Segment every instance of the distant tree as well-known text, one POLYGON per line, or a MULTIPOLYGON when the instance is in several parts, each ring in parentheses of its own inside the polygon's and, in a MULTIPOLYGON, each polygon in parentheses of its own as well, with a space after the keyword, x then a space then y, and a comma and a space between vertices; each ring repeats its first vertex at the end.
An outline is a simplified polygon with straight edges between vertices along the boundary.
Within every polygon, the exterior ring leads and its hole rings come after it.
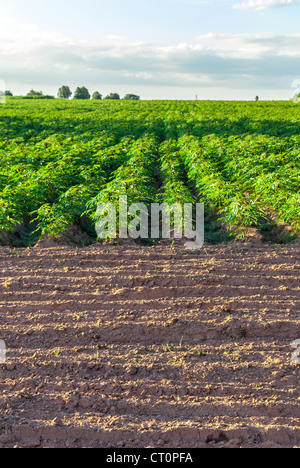
POLYGON ((26 96, 25 97, 21 96, 22 99, 29 100, 40 100, 55 99, 55 97, 51 95, 42 95, 44 94, 30 95, 30 94, 26 96))
POLYGON ((87 88, 83 87, 78 87, 75 92, 74 95, 73 99, 82 100, 89 100, 91 97, 89 92, 87 88))
POLYGON ((117 93, 110 93, 109 95, 104 98, 104 99, 109 100, 107 99, 114 100, 120 100, 120 95, 117 93))
POLYGON ((67 99, 69 99, 71 97, 72 93, 69 87, 70 86, 62 86, 58 91, 58 98, 67 99))
POLYGON ((41 91, 37 91, 31 90, 27 95, 27 97, 34 97, 43 96, 43 92, 41 91))
POLYGON ((93 93, 92 98, 94 100, 100 100, 102 99, 102 95, 97 91, 93 93))
POLYGON ((7 90, 4 92, 5 97, 6 96, 12 97, 13 95, 11 91, 7 90))
POLYGON ((259 96, 258 97, 257 95, 255 99, 257 103, 259 100, 259 96))
POLYGON ((132 94, 126 94, 124 98, 122 99, 127 100, 140 100, 140 96, 139 96, 132 94))

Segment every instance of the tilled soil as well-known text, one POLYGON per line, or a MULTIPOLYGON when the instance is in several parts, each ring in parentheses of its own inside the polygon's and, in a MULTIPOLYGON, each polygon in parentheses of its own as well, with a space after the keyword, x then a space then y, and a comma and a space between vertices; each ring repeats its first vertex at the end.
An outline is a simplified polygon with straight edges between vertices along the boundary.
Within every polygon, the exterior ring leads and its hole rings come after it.
POLYGON ((300 445, 299 366, 291 361, 292 342, 300 337, 299 311, 300 307, 300 244, 280 246, 260 243, 215 245, 207 245, 200 251, 185 251, 181 246, 95 245, 83 248, 62 246, 13 250, 6 247, 0 248, 0 339, 5 341, 7 348, 7 362, 0 365, 0 447, 141 447, 168 448, 219 447, 294 447, 300 445))

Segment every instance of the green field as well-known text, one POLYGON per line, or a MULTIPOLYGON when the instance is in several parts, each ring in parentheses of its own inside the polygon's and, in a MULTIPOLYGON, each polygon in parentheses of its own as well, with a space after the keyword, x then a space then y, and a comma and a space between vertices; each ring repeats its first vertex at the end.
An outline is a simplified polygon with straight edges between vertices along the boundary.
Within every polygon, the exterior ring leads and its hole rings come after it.
POLYGON ((127 195, 129 202, 149 203, 153 202, 180 203, 202 201, 206 204, 206 240, 213 242, 223 241, 245 233, 246 228, 255 227, 266 235, 277 225, 287 227, 291 235, 296 234, 300 227, 300 107, 292 102, 244 102, 140 101, 136 102, 95 101, 31 100, 9 98, 0 107, 0 236, 21 226, 28 236, 21 241, 26 244, 41 236, 57 236, 71 225, 76 225, 93 236, 97 203, 110 201, 117 203, 120 195, 127 195))

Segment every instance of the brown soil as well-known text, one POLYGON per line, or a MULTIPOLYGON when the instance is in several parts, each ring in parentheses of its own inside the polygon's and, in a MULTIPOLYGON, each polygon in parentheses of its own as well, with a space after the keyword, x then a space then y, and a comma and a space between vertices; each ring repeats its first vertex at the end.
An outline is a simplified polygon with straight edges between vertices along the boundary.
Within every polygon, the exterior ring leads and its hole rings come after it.
POLYGON ((40 244, 36 248, 12 250, 7 247, 0 247, 0 337, 7 345, 7 362, 0 365, 0 447, 144 447, 167 448, 220 447, 294 447, 300 445, 299 366, 292 362, 292 342, 300 337, 299 311, 300 307, 300 244, 281 246, 258 242, 213 246, 207 245, 199 252, 186 251, 180 246, 97 245, 81 248, 40 244))

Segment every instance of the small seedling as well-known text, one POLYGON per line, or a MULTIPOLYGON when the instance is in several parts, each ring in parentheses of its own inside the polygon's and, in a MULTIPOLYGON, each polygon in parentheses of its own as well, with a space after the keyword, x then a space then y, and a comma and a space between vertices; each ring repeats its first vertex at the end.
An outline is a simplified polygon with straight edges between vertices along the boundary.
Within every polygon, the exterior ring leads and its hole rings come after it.
POLYGON ((168 344, 166 345, 162 345, 163 351, 166 352, 173 352, 174 350, 174 344, 168 344))
POLYGON ((198 348, 197 353, 198 357, 201 358, 206 356, 207 354, 201 350, 199 349, 198 348))

